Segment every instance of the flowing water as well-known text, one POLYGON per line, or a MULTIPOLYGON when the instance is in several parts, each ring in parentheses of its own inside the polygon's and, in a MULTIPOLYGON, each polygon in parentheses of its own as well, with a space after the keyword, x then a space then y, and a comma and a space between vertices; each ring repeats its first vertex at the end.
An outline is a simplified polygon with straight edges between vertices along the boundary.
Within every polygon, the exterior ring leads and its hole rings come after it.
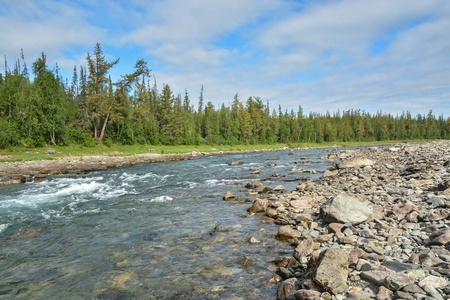
POLYGON ((294 167, 323 171, 330 163, 320 158, 325 155, 324 150, 297 150, 294 155, 288 155, 287 151, 204 157, 196 160, 140 165, 80 175, 67 175, 48 178, 42 182, 0 187, 0 299, 276 299, 276 286, 267 283, 274 271, 270 260, 292 254, 292 249, 287 243, 274 240, 278 226, 269 223, 266 217, 258 214, 245 217, 247 205, 237 205, 237 201, 223 201, 222 197, 228 191, 251 202, 241 190, 247 182, 265 179, 264 184, 273 187, 281 183, 288 190, 294 190, 300 177, 320 178, 321 174, 301 174, 289 171, 294 167), (299 160, 303 155, 311 162, 295 166, 294 161, 299 160), (232 160, 240 160, 246 163, 238 166, 227 165, 232 160), (262 243, 252 245, 247 241, 251 237, 256 237, 262 243), (251 175, 250 168, 261 168, 261 175, 251 175), (229 231, 221 232, 213 230, 217 224, 229 231), (266 161, 273 156, 280 160, 266 161), (270 167, 264 167, 269 163, 277 164, 270 167))

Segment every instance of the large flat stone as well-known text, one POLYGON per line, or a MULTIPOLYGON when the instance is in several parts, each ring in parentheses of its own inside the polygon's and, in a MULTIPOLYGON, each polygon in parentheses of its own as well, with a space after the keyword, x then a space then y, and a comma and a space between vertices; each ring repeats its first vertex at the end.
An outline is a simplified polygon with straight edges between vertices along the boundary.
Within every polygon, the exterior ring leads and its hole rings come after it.
POLYGON ((348 272, 349 256, 347 252, 341 249, 329 248, 325 252, 320 261, 314 275, 314 281, 321 285, 325 289, 335 294, 340 294, 345 292, 348 286, 347 285, 348 272))
POLYGON ((373 214, 373 209, 371 204, 369 201, 361 199, 355 196, 346 194, 347 193, 341 193, 323 205, 320 210, 321 215, 324 221, 330 223, 334 222, 345 223, 358 224, 366 221, 372 218, 373 214))

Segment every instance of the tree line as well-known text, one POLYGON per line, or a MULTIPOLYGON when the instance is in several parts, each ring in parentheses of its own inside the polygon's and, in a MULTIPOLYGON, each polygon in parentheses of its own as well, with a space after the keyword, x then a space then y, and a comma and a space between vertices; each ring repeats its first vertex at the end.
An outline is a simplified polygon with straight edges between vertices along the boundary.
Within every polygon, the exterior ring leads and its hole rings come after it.
POLYGON ((175 95, 168 83, 164 84, 160 93, 145 60, 138 60, 132 73, 120 76, 119 80, 112 82, 109 72, 120 60, 108 62, 98 42, 92 54, 88 52, 85 66, 74 67, 72 80, 62 78, 57 67, 49 69, 44 52, 32 65, 32 80, 22 51, 20 59, 10 68, 5 57, 5 73, 0 75, 0 148, 15 146, 30 146, 82 144, 88 146, 98 143, 184 145, 213 144, 264 144, 281 143, 400 140, 405 139, 450 139, 450 118, 445 119, 442 115, 436 117, 431 110, 425 115, 412 116, 407 110, 396 116, 379 112, 372 114, 359 110, 351 110, 324 114, 314 113, 304 114, 301 105, 297 110, 283 110, 281 106, 271 108, 269 102, 265 102, 259 97, 250 97, 244 101, 236 93, 230 105, 221 104, 219 108, 204 100, 202 85, 196 109, 192 103, 188 91, 175 95))

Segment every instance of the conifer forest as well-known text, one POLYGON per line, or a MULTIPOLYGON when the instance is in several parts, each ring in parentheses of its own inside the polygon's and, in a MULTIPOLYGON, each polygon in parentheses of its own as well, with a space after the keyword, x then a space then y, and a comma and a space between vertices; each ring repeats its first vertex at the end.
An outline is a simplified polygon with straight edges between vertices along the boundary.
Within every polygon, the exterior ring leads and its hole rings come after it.
POLYGON ((23 55, 10 67, 5 57, 5 71, 0 76, 0 148, 19 146, 33 147, 47 145, 64 145, 77 144, 88 146, 97 143, 185 145, 214 144, 255 144, 356 141, 377 141, 411 139, 450 139, 450 117, 446 119, 441 115, 436 116, 432 111, 412 116, 407 110, 394 115, 380 112, 368 113, 357 109, 320 114, 316 113, 304 114, 300 102, 297 110, 286 110, 258 96, 241 99, 238 93, 226 104, 215 107, 212 99, 203 99, 203 86, 199 87, 200 94, 194 101, 186 89, 182 94, 172 90, 169 84, 164 84, 160 90, 145 60, 137 60, 132 73, 123 75, 116 81, 111 80, 110 71, 120 60, 107 61, 99 43, 97 43, 92 53, 87 55, 85 65, 73 68, 73 78, 63 79, 57 68, 49 68, 44 53, 32 63, 30 71, 23 55))

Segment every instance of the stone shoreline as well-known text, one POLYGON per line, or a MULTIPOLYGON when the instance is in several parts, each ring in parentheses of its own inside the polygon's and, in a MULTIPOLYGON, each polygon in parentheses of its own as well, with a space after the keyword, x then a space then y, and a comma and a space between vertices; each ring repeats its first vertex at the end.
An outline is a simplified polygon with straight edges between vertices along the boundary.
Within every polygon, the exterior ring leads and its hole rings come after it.
POLYGON ((450 299, 450 140, 426 143, 380 146, 356 150, 345 150, 329 153, 327 159, 340 162, 329 168, 320 180, 301 180, 295 191, 285 191, 282 186, 271 189, 258 182, 249 183, 246 187, 258 197, 248 209, 249 213, 264 213, 280 225, 277 238, 289 241, 294 248, 292 256, 278 258, 273 261, 274 275, 270 282, 279 283, 277 293, 278 299, 440 299, 450 299))

